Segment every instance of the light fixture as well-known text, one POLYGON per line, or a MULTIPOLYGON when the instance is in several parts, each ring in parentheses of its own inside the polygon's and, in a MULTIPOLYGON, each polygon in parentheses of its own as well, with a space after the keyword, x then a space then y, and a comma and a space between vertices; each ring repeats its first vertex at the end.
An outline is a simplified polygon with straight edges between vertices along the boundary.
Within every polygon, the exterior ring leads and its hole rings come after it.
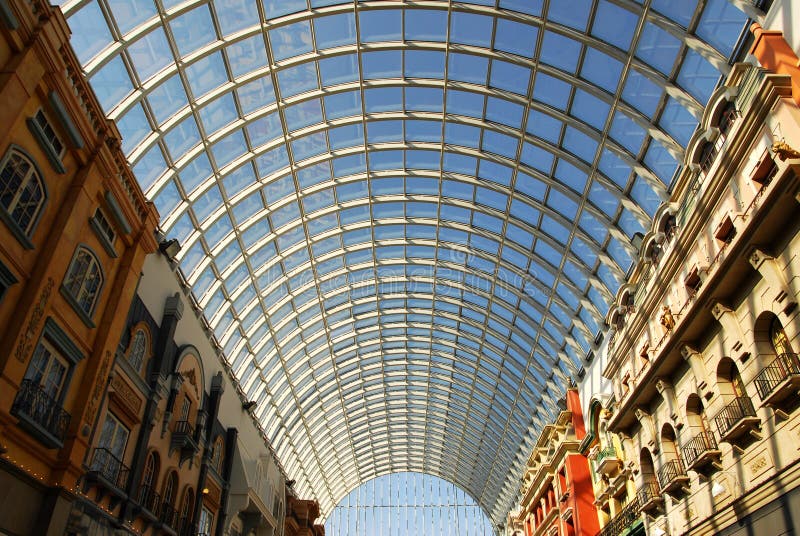
POLYGON ((714 482, 711 489, 712 496, 715 498, 723 494, 727 491, 725 487, 719 482, 714 482))
POLYGON ((166 255, 170 260, 174 260, 175 256, 181 251, 181 245, 177 239, 173 238, 174 239, 164 240, 160 242, 159 247, 160 251, 166 255))
POLYGON ((207 488, 203 488, 202 493, 202 495, 208 495, 209 493, 209 489, 207 488))

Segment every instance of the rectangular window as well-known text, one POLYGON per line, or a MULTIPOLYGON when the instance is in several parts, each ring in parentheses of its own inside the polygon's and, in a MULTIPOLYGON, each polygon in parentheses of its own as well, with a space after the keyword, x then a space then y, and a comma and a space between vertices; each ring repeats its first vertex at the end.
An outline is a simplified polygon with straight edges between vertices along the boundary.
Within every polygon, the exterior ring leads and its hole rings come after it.
POLYGON ((67 172, 62 162, 62 158, 65 152, 65 147, 42 110, 40 109, 34 116, 27 119, 27 125, 31 133, 41 147, 54 169, 59 173, 67 172))
POLYGON ((61 141, 41 109, 39 110, 34 117, 35 121, 44 135, 46 140, 49 144, 58 158, 62 158, 64 154, 65 150, 64 144, 61 141))
POLYGON ((37 347, 33 357, 24 378, 40 388, 51 398, 55 401, 60 401, 68 366, 67 362, 52 345, 48 340, 42 340, 37 347))
POLYGON ((117 254, 114 248, 114 244, 116 239, 116 232, 113 226, 100 208, 97 208, 94 214, 89 220, 92 228, 98 237, 103 247, 111 257, 116 258, 117 254))
POLYGON ((93 454, 91 469, 97 472, 120 489, 124 489, 128 480, 129 470, 123 463, 124 456, 129 435, 129 430, 114 415, 108 412, 101 428, 97 446, 93 454))
POLYGON ((48 448, 62 448, 71 417, 62 406, 62 401, 69 382, 72 369, 84 357, 68 336, 51 318, 47 317, 41 337, 34 350, 27 368, 12 405, 11 414, 18 418, 20 426, 48 448))
POLYGON ((107 413, 105 421, 102 427, 100 437, 98 441, 98 448, 105 449, 119 460, 122 461, 130 431, 111 413, 107 413))
POLYGON ((198 536, 210 536, 212 532, 212 527, 214 516, 204 505, 201 510, 198 527, 198 536))

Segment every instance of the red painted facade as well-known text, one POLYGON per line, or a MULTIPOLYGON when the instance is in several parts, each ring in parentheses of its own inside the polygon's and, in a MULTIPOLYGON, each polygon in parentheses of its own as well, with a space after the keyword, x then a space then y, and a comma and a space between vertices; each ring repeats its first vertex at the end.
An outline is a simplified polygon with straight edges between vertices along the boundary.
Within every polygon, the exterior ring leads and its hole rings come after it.
POLYGON ((566 395, 566 410, 560 413, 555 423, 546 427, 529 460, 529 466, 523 490, 524 494, 520 512, 516 521, 522 525, 525 536, 595 536, 600 529, 595 506, 591 472, 588 459, 579 452, 579 446, 586 434, 586 430, 577 390, 569 389, 566 395))

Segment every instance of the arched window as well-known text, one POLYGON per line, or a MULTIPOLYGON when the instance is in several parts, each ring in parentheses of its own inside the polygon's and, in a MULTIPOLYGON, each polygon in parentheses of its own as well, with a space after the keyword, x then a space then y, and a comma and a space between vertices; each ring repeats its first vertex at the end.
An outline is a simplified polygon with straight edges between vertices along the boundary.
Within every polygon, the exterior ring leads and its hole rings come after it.
POLYGON ((77 250, 64 281, 64 287, 69 295, 73 298, 80 310, 90 317, 93 312, 103 283, 103 275, 101 267, 96 257, 88 248, 81 246, 77 250))
POLYGON ((794 354, 789 342, 789 340, 778 317, 773 317, 770 327, 770 342, 777 356, 794 354))
POLYGON ((46 192, 41 178, 33 162, 19 150, 12 148, 6 155, 3 160, 0 176, 0 204, 24 236, 30 237, 46 200, 46 192))
POLYGON ((178 481, 177 474, 174 470, 168 474, 165 482, 162 496, 164 504, 171 507, 175 501, 176 492, 178 485, 178 481))
POLYGON ((211 459, 210 464, 218 474, 222 475, 222 467, 223 455, 224 443, 221 436, 217 436, 214 441, 211 454, 211 459))
POLYGON ((719 453, 716 438, 709 425, 703 403, 700 397, 693 393, 688 398, 686 405, 686 411, 688 430, 690 438, 681 449, 687 469, 695 469, 712 461, 719 453))
POLYGON ((130 350, 128 355, 128 359, 131 365, 136 370, 140 372, 147 348, 147 336, 143 329, 138 329, 134 334, 130 346, 130 350))
POLYGON ((667 423, 662 427, 660 441, 662 453, 662 462, 658 472, 658 480, 662 491, 667 492, 675 490, 685 486, 688 482, 688 477, 678 451, 675 431, 671 424, 667 423))
POLYGON ((190 528, 193 512, 194 493, 191 487, 187 487, 184 491, 183 497, 179 514, 180 514, 180 522, 181 528, 189 533, 188 529, 190 528))
POLYGON ((642 486, 638 490, 637 494, 643 511, 649 510, 661 502, 660 497, 660 489, 656 477, 652 456, 650 452, 647 448, 642 448, 640 452, 640 466, 642 486))
POLYGON ((155 452, 151 452, 146 459, 144 468, 142 473, 142 477, 139 494, 139 500, 141 504, 152 511, 153 507, 151 503, 154 495, 153 490, 159 470, 159 463, 158 456, 155 452))
POLYGON ((747 396, 744 384, 739 372, 738 368, 731 358, 725 357, 720 360, 717 369, 717 379, 719 391, 725 399, 743 397, 747 396))
POLYGON ((718 412, 714 420, 720 442, 730 442, 736 440, 746 433, 748 429, 760 426, 760 420, 756 413, 754 406, 746 391, 744 382, 741 377, 737 366, 730 357, 723 357, 717 368, 718 390, 725 404, 722 410, 718 412))

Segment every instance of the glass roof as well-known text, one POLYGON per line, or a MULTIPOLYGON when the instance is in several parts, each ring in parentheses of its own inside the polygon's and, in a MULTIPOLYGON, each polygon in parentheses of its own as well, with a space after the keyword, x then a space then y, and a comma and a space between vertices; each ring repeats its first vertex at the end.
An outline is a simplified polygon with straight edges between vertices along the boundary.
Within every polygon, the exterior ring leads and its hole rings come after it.
POLYGON ((163 230, 184 246, 177 260, 244 393, 257 402, 256 415, 301 494, 316 497, 325 513, 362 482, 395 471, 419 471, 441 476, 468 491, 497 523, 503 520, 537 431, 552 418, 566 382, 575 375, 634 256, 633 235, 643 230, 666 193, 708 96, 726 71, 746 17, 726 0, 558 0, 440 1, 222 0, 74 0, 62 4, 73 32, 72 42, 101 104, 123 133, 123 148, 145 192, 158 206, 163 230))

